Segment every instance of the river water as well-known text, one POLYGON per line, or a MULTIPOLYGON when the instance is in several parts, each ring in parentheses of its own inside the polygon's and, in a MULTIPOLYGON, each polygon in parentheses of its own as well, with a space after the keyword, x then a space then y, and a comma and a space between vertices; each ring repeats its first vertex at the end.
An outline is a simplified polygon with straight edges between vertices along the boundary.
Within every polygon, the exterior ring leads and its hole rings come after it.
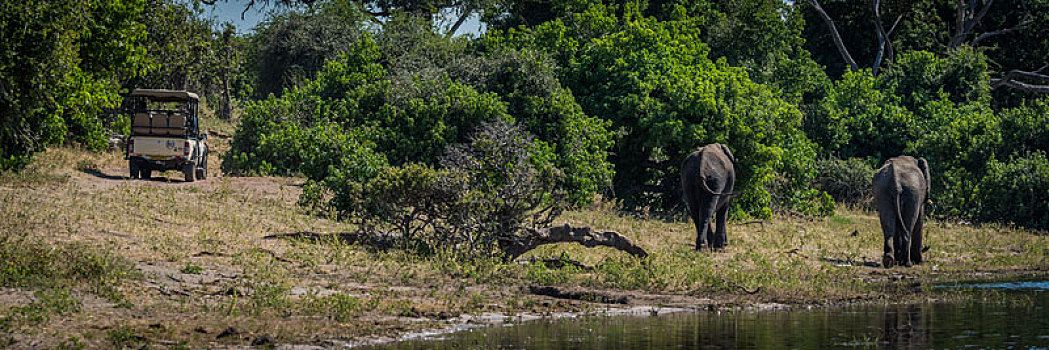
POLYGON ((382 345, 375 349, 857 349, 880 348, 903 349, 961 349, 965 348, 1024 349, 1049 349, 1049 281, 970 285, 942 286, 948 288, 995 290, 990 297, 975 297, 971 302, 909 305, 868 305, 775 312, 685 313, 651 316, 590 317, 540 321, 515 325, 482 328, 442 335, 434 339, 421 339, 382 345))

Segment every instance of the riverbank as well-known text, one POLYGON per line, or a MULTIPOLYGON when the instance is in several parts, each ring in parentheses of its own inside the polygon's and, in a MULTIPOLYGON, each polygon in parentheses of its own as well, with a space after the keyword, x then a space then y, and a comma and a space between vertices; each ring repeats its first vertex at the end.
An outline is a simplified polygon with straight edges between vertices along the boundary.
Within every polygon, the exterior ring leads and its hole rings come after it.
MULTIPOLYGON (((175 172, 151 181, 125 179, 126 167, 119 154, 95 154, 69 149, 53 149, 41 154, 23 174, 0 174, 0 272, 0 347, 72 347, 232 347, 256 344, 300 344, 335 346, 481 322, 486 315, 500 323, 515 319, 493 316, 588 314, 653 307, 695 310, 949 300, 962 297, 957 292, 928 288, 934 283, 1042 276, 1049 270, 1049 236, 996 225, 974 226, 935 220, 926 226, 927 263, 914 268, 879 268, 881 236, 876 215, 860 210, 839 209, 833 217, 817 219, 781 215, 766 221, 733 222, 729 226, 730 249, 715 253, 692 251, 695 232, 691 223, 620 212, 610 202, 563 214, 562 222, 619 232, 647 250, 651 257, 642 261, 617 250, 567 245, 544 246, 509 264, 495 259, 466 261, 449 256, 421 257, 397 250, 383 250, 354 243, 350 225, 305 214, 296 204, 302 179, 223 177, 213 165, 207 181, 187 184, 175 172), (551 261, 523 263, 527 259, 551 261)), ((225 140, 218 134, 209 140, 219 152, 225 140)))

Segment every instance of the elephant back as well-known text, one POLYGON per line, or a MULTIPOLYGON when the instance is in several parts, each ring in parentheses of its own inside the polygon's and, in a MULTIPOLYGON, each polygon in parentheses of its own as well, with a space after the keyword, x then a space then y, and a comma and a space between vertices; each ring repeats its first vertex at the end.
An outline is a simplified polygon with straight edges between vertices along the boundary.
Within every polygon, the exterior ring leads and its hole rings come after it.
POLYGON ((881 193, 894 195, 907 191, 913 191, 923 193, 927 191, 929 186, 926 173, 922 168, 916 158, 909 156, 898 156, 888 160, 873 174, 872 183, 874 188, 875 194, 881 193))

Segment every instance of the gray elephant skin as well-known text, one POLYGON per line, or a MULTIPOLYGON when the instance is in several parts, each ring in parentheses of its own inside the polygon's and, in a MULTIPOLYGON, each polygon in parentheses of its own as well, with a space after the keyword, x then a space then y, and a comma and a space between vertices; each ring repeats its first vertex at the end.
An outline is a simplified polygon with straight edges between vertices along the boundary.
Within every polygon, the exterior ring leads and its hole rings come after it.
POLYGON ((727 244, 726 221, 735 179, 734 167, 735 159, 728 147, 722 144, 715 143, 704 146, 687 156, 681 167, 681 178, 684 198, 697 231, 696 250, 708 248, 713 249, 723 249, 727 244))
POLYGON ((874 203, 878 211, 884 239, 883 267, 890 268, 896 265, 909 266, 922 263, 923 226, 925 217, 925 203, 929 200, 930 176, 928 164, 924 158, 916 158, 909 156, 899 156, 888 160, 873 176, 872 181, 874 196, 874 203))

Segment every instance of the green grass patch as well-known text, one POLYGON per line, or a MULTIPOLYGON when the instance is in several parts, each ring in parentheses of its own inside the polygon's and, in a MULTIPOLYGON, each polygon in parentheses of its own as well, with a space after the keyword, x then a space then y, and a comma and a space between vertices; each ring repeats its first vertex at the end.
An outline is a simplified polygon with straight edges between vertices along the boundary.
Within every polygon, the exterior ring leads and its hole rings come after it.
POLYGON ((121 299, 117 288, 122 281, 133 274, 133 265, 124 258, 105 250, 77 243, 44 244, 32 237, 10 232, 0 234, 0 286, 27 288, 73 288, 86 287, 92 292, 111 299, 121 299))
POLYGON ((203 267, 194 264, 190 262, 187 262, 184 267, 180 269, 180 272, 184 274, 200 274, 204 271, 203 267))
POLYGON ((115 349, 136 349, 145 348, 149 343, 148 339, 136 333, 133 328, 127 325, 121 325, 113 329, 107 331, 106 339, 115 349))

